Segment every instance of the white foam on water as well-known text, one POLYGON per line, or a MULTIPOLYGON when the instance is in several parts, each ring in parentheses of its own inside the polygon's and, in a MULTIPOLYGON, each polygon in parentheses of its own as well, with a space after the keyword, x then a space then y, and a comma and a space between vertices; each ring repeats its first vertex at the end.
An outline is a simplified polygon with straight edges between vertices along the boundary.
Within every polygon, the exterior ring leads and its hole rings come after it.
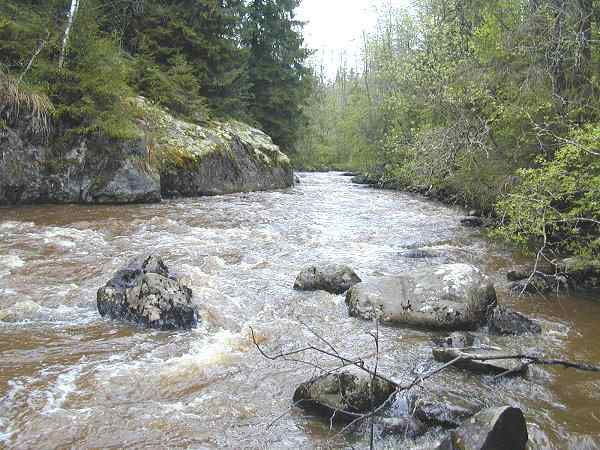
POLYGON ((57 378, 52 389, 49 390, 46 394, 47 402, 41 412, 44 415, 49 415, 61 409, 70 394, 77 390, 76 381, 79 377, 81 371, 80 367, 77 366, 69 370, 60 374, 57 378))
POLYGON ((234 333, 228 330, 220 330, 212 335, 193 344, 190 352, 184 355, 167 360, 161 368, 160 373, 161 381, 167 383, 176 381, 191 380, 206 376, 209 370, 216 367, 231 366, 236 364, 241 358, 243 354, 249 350, 251 344, 246 333, 234 333))
POLYGON ((40 322, 51 322, 59 323, 76 321, 77 323, 86 322, 97 320, 97 313, 87 308, 73 307, 62 305, 56 308, 47 308, 31 300, 25 300, 16 303, 9 307, 0 309, 0 322, 15 323, 40 322))
POLYGON ((0 255, 0 278, 5 277, 9 275, 14 271, 25 266, 25 261, 18 256, 13 254, 8 254, 4 255, 0 255))

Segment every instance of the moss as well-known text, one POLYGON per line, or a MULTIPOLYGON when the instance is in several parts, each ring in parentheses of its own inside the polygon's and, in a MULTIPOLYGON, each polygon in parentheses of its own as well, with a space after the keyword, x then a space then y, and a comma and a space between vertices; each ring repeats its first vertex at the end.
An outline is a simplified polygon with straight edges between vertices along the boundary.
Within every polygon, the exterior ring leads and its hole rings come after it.
POLYGON ((75 167, 79 166, 80 162, 76 159, 52 158, 54 159, 47 159, 43 161, 43 165, 44 169, 50 173, 58 174, 63 172, 67 169, 71 167, 75 167))
POLYGON ((208 155, 218 154, 230 158, 239 173, 242 169, 237 162, 238 157, 234 152, 232 144, 235 138, 240 139, 249 157, 268 167, 290 167, 290 161, 272 142, 271 138, 261 131, 241 122, 236 121, 222 122, 214 120, 205 121, 200 124, 179 119, 142 98, 138 97, 131 102, 135 105, 134 115, 143 125, 147 140, 150 144, 153 165, 162 170, 170 168, 192 170, 196 169, 208 155))

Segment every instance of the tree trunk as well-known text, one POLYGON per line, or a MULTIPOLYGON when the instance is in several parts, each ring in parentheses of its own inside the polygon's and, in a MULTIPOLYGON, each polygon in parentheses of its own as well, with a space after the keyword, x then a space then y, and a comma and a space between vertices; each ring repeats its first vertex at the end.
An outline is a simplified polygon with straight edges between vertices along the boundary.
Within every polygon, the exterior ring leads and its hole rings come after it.
POLYGON ((62 69, 64 65, 65 55, 70 33, 77 11, 79 7, 79 0, 71 0, 71 4, 69 12, 67 18, 67 22, 63 36, 62 44, 59 59, 59 63, 58 65, 59 69, 62 69))

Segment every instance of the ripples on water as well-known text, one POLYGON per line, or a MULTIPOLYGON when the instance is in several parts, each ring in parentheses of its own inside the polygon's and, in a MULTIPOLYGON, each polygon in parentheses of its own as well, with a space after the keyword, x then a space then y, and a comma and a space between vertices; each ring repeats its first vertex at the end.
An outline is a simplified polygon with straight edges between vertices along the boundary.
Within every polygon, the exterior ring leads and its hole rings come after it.
MULTIPOLYGON (((154 448, 278 448, 282 449, 366 446, 359 438, 348 437, 330 441, 329 423, 293 410, 267 429, 268 425, 290 406, 294 386, 312 376, 312 369, 290 363, 267 361, 258 355, 249 336, 250 325, 270 351, 288 350, 315 340, 299 321, 305 322, 350 356, 372 352, 371 324, 349 318, 342 297, 320 292, 299 294, 290 288, 299 269, 311 262, 349 263, 364 279, 406 271, 421 265, 452 261, 473 263, 494 274, 502 300, 542 321, 544 337, 492 338, 491 344, 525 350, 539 348, 554 356, 600 362, 596 322, 600 319, 600 305, 591 299, 570 297, 520 300, 506 298, 503 273, 513 262, 510 254, 490 247, 479 235, 458 225, 459 211, 402 193, 367 189, 335 174, 301 174, 302 184, 286 191, 166 201, 159 205, 113 206, 49 206, 0 209, 0 445, 10 448, 107 447, 154 448), (98 318, 94 293, 126 260, 147 250, 159 251, 172 269, 181 274, 192 288, 204 321, 196 331, 167 333, 143 330, 98 318), (399 255, 405 247, 434 246, 444 257, 425 260, 408 259, 399 255)), ((439 388, 488 404, 509 403, 525 409, 533 448, 598 448, 600 441, 600 383, 597 377, 558 369, 535 369, 529 378, 498 381, 448 371, 424 385, 439 388)), ((401 381, 430 366, 431 334, 410 329, 382 327, 381 369, 401 381)), ((428 436, 412 444, 382 440, 381 447, 430 448, 435 436, 428 436)))

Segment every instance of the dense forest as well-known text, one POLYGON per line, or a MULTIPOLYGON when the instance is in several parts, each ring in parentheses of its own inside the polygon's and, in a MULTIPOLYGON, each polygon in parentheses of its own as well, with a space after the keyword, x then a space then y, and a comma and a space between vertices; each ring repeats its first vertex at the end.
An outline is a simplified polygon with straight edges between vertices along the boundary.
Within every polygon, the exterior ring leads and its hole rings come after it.
POLYGON ((600 3, 590 0, 419 0, 408 10, 388 8, 380 12, 377 32, 363 37, 362 66, 356 69, 341 65, 333 82, 325 76, 315 77, 313 93, 307 109, 311 121, 303 135, 297 165, 308 168, 332 167, 365 171, 373 184, 417 191, 496 215, 502 225, 497 233, 527 248, 542 249, 541 255, 552 261, 558 256, 574 254, 596 262, 600 254, 599 224, 600 212, 599 36, 600 3))
POLYGON ((294 11, 300 0, 183 0, 166 2, 157 0, 74 0, 22 1, 0 1, 0 78, 2 93, 0 116, 6 121, 25 111, 35 110, 35 127, 44 130, 50 122, 59 124, 63 132, 85 134, 100 132, 117 138, 136 133, 131 106, 125 99, 141 95, 176 114, 199 121, 214 117, 233 117, 261 127, 283 148, 292 150, 299 124, 303 123, 301 105, 311 86, 304 62, 309 53, 303 46, 301 23, 296 20, 294 11))

